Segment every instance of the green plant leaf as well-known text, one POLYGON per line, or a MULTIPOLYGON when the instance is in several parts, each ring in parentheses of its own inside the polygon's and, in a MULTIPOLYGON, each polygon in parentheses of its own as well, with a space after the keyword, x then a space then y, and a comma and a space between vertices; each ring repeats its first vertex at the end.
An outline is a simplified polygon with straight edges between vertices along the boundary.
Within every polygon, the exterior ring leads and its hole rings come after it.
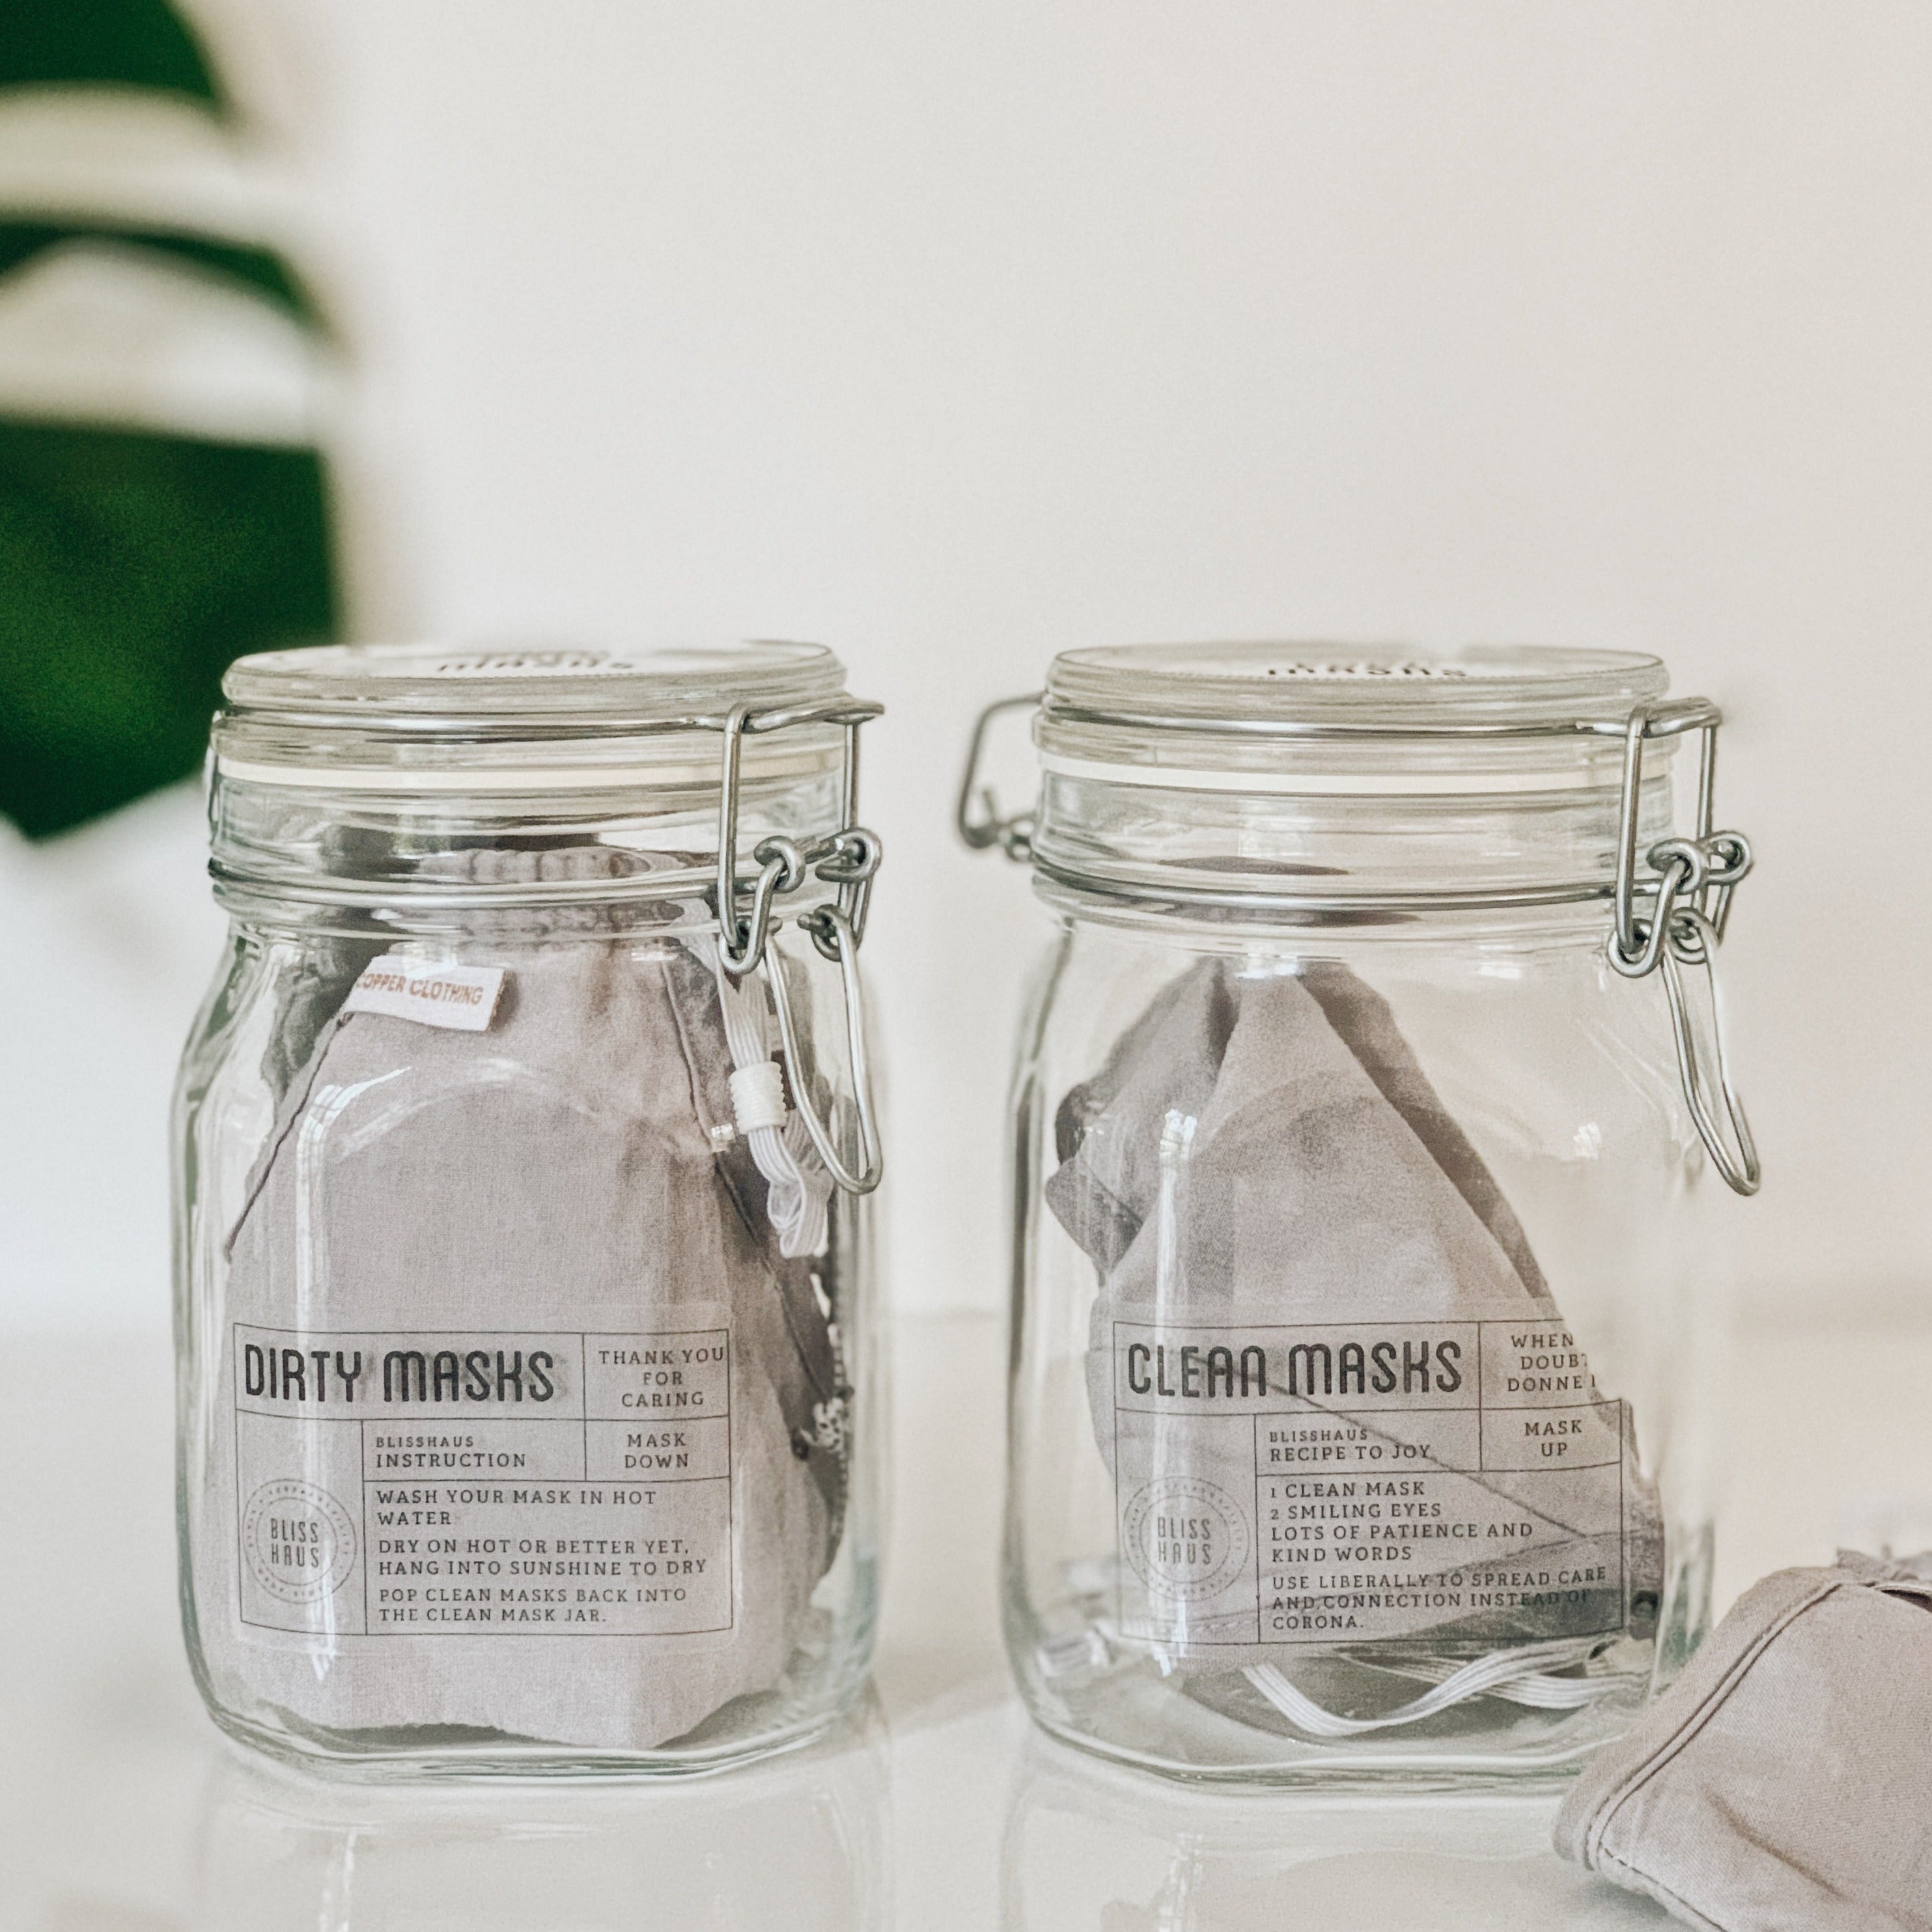
POLYGON ((31 836, 45 837, 113 808, 196 769, 226 664, 248 651, 333 638, 338 621, 325 464, 317 451, 218 442, 173 435, 53 423, 0 421, 0 808, 31 836))
POLYGON ((78 239, 102 239, 154 250, 236 280, 273 302, 308 327, 325 330, 326 321, 320 307, 280 257, 268 249, 183 232, 135 226, 111 220, 64 218, 58 222, 0 219, 0 278, 60 242, 78 239))
POLYGON ((164 0, 0 0, 0 88, 38 86, 118 86, 166 91, 200 100, 225 112, 227 105, 211 62, 189 24, 164 0))

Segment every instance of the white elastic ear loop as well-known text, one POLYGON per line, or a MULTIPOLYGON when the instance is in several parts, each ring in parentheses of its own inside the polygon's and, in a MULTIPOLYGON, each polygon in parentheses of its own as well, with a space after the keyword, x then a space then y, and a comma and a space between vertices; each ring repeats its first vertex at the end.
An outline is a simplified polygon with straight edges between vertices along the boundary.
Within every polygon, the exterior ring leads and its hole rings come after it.
POLYGON ((766 989, 754 974, 735 983, 723 970, 715 940, 707 936, 691 942, 712 970, 734 1070, 730 1082, 734 1118, 768 1186, 767 1214, 778 1237, 780 1253, 788 1258, 822 1255, 829 1244, 828 1207, 832 1179, 818 1160, 803 1124, 785 1105, 782 1070, 770 1055, 766 989))
POLYGON ((1548 1673, 1582 1660, 1591 1647, 1588 1641, 1560 1640, 1490 1654, 1448 1672, 1430 1692, 1376 1718, 1350 1718, 1332 1713, 1304 1694, 1273 1664, 1246 1670, 1247 1680, 1279 1711, 1308 1736, 1338 1739, 1418 1722, 1472 1698, 1491 1695, 1537 1708, 1578 1708, 1627 1686, 1620 1677, 1565 1678, 1548 1673))

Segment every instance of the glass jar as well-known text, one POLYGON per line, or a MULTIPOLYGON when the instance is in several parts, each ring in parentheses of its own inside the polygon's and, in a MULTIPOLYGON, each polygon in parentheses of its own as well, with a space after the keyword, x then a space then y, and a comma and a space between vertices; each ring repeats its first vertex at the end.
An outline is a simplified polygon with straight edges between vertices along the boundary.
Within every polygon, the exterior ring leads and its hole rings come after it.
POLYGON ((231 938, 182 1063, 176 1129, 179 1532, 185 1638, 200 1690, 223 1729, 277 1755, 382 1774, 701 1770, 804 1742, 832 1723, 862 1688, 874 1619, 880 1438, 866 1203, 878 1175, 856 957, 880 845, 854 819, 859 728, 879 707, 848 697, 837 659, 814 645, 629 652, 342 646, 248 657, 230 668, 211 750, 212 870, 231 938))
POLYGON ((967 841, 1027 860, 1057 927, 1035 978, 1018 1049, 1005 1606, 1009 1650, 1026 1702, 1048 1731, 1108 1756, 1197 1780, 1451 1785, 1565 1772, 1624 1727, 1696 1646, 1710 1616, 1710 1299, 1692 1206, 1712 1166, 1748 1192, 1757 1162, 1721 1059, 1711 963, 1748 846, 1711 826, 1717 711, 1702 700, 1669 701, 1658 662, 1626 654, 1492 649, 1450 657, 1258 644, 1077 650, 1056 658, 1034 718, 1042 777, 1034 811, 1005 818, 976 781, 983 717, 960 805, 967 841), (1702 744, 1695 836, 1672 836, 1675 752, 1688 734, 1702 744))

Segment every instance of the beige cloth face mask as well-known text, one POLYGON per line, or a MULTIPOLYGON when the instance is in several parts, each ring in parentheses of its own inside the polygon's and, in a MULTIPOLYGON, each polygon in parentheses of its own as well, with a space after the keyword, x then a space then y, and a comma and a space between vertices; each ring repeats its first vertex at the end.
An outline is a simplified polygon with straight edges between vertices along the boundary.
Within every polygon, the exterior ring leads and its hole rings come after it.
POLYGON ((826 1259, 788 1249, 826 1244, 825 1177, 783 1126, 734 1118, 733 1034, 748 1058, 769 997, 755 976, 724 992, 706 944, 560 933, 536 940, 468 939, 423 971, 501 978, 486 1024, 472 1029, 347 1006, 323 1024, 307 1065, 293 1079, 232 1235, 228 1310, 236 1426, 218 1434, 217 1481, 235 1513, 218 1597, 237 1605, 264 1696, 304 1725, 363 1732, 459 1726, 589 1748, 646 1750, 682 1736, 734 1698, 774 1690, 812 1620, 811 1594, 836 1552, 844 1502, 844 1381, 826 1259), (770 1224, 767 1202, 788 1186, 787 1239, 770 1224))
POLYGON ((1096 1436, 1119 1497, 1122 1630, 1160 1650, 1196 1695, 1244 1715, 1336 1738, 1420 1721, 1478 1695, 1561 1710, 1631 1688, 1620 1676, 1571 1675, 1622 1636, 1650 1635, 1662 1586, 1662 1519, 1624 1406, 1597 1390, 1508 1202, 1418 1065, 1385 1001, 1340 964, 1262 975, 1208 961, 1174 980, 1059 1110, 1049 1206, 1100 1271, 1087 1366, 1096 1436), (1511 1388, 1510 1361, 1564 1360, 1572 1388, 1552 1399, 1511 1388), (1545 1441, 1570 1460, 1552 1474, 1545 1441))
POLYGON ((1557 1850, 1625 1887, 1649 1894, 1687 1924, 1714 1932, 1932 1932, 1932 1555, 1900 1564, 1843 1552, 1832 1568, 1781 1570, 1747 1592, 1670 1688, 1631 1731, 1593 1760, 1566 1800, 1555 1826, 1557 1850))

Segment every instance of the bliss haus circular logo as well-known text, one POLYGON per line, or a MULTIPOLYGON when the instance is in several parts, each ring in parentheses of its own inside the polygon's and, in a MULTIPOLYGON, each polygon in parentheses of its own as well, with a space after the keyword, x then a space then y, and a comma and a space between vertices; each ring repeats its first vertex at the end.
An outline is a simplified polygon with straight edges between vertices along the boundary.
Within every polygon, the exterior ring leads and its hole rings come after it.
POLYGON ((1246 1564, 1250 1541, 1246 1522, 1234 1498, 1214 1483, 1196 1478, 1167 1478, 1147 1484, 1132 1497, 1123 1519, 1123 1537, 1130 1562, 1150 1592, 1186 1602, 1201 1602, 1225 1588, 1246 1564))
POLYGON ((250 1496, 243 1517, 242 1542, 250 1573, 264 1591, 282 1601, 300 1604, 321 1601, 341 1586, 353 1566, 356 1552, 355 1528, 346 1510, 333 1495, 310 1483, 284 1478, 263 1484, 250 1496))

